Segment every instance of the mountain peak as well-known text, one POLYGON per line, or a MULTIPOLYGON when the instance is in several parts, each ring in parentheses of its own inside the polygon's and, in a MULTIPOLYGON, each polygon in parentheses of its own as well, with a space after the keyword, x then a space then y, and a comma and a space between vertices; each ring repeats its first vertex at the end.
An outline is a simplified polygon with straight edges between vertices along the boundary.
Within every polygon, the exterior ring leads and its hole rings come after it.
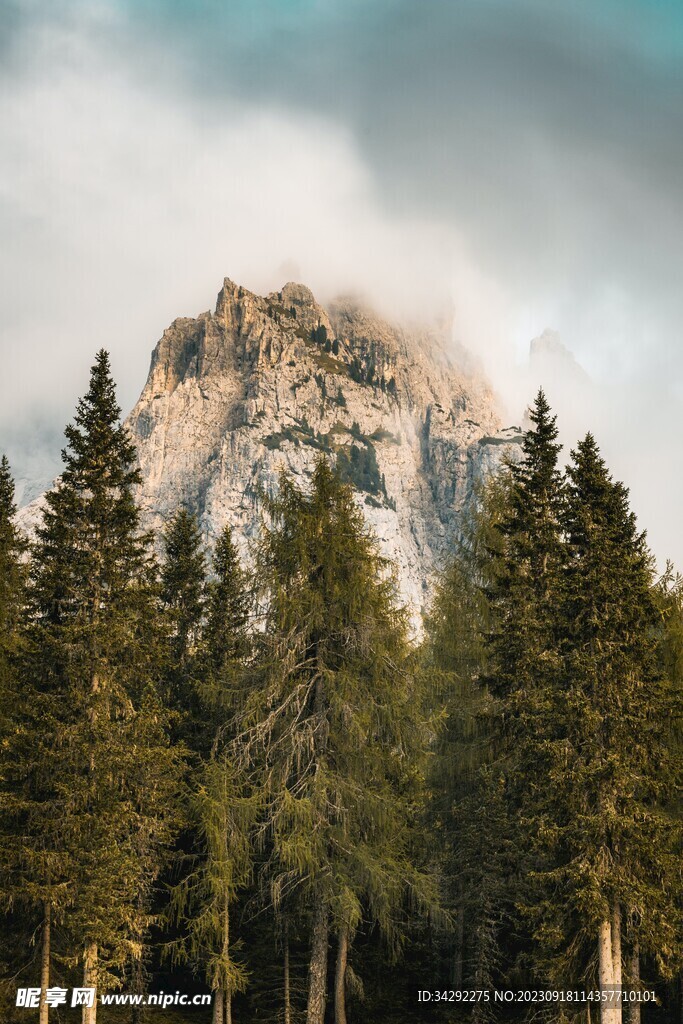
POLYGON ((280 300, 285 306, 292 305, 298 306, 309 305, 316 305, 316 301, 312 292, 306 285, 300 283, 288 282, 283 287, 280 293, 278 293, 280 300))
MULTIPOLYGON (((142 480, 137 493, 146 526, 159 530, 180 505, 195 511, 206 539, 212 541, 229 522, 242 556, 247 560, 259 527, 261 493, 275 491, 282 468, 307 487, 316 459, 324 452, 350 485, 383 554, 397 566, 399 595, 410 609, 416 632, 420 632, 420 613, 428 601, 434 572, 444 563, 479 478, 520 449, 517 430, 502 430, 494 397, 488 384, 451 355, 447 332, 432 328, 410 329, 388 322, 353 300, 341 299, 323 308, 305 285, 289 281, 280 291, 259 297, 226 277, 218 296, 215 312, 175 319, 156 344, 145 388, 126 422, 137 448, 142 480)), ((39 501, 21 513, 27 527, 40 512, 39 501)))
POLYGON ((137 446, 143 481, 138 494, 149 525, 159 527, 180 504, 195 510, 207 539, 214 538, 228 521, 245 559, 258 528, 261 490, 274 491, 283 467, 305 487, 319 453, 325 453, 355 490, 356 498, 384 553, 397 564, 400 595, 411 608, 416 626, 430 589, 432 572, 444 561, 478 478, 498 463, 504 454, 518 449, 519 434, 501 430, 494 397, 486 382, 449 357, 447 335, 434 328, 410 329, 387 322, 353 300, 342 299, 323 308, 304 284, 290 282, 268 296, 258 296, 226 278, 218 297, 215 315, 175 321, 164 333, 155 350, 147 383, 127 422, 137 446))

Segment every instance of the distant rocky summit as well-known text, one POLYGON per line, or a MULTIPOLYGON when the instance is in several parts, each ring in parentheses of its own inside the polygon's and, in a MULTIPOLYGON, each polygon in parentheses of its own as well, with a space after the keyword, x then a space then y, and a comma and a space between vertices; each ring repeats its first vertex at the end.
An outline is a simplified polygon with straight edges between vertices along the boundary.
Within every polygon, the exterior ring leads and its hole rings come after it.
POLYGON ((491 388, 473 371, 455 364, 447 353, 448 341, 436 331, 408 331, 391 325, 350 301, 336 301, 325 310, 305 286, 291 283, 263 298, 225 279, 214 312, 176 320, 164 333, 154 352, 147 383, 127 422, 138 448, 143 483, 138 494, 148 526, 158 528, 180 504, 194 510, 209 541, 229 521, 245 558, 260 519, 259 494, 276 488, 282 466, 304 485, 320 452, 330 455, 352 486, 384 553, 398 565, 401 596, 409 604, 416 625, 428 598, 434 571, 444 561, 476 480, 496 466, 504 453, 517 451, 521 435, 517 428, 502 429, 491 388))

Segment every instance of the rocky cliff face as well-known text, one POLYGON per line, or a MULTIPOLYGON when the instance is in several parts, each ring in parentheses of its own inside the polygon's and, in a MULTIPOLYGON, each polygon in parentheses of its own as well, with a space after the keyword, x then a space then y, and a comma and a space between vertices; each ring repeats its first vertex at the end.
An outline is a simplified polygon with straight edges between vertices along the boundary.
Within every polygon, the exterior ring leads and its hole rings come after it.
POLYGON ((246 558, 259 523, 259 489, 273 490, 283 466, 304 486, 320 451, 331 455, 352 485, 383 552, 398 565, 402 597, 409 603, 416 623, 428 597, 432 575, 444 558, 477 478, 497 464, 504 452, 518 450, 519 430, 502 430, 491 391, 483 381, 448 359, 442 338, 430 331, 407 333, 342 300, 323 310, 306 287, 291 283, 263 298, 225 280, 214 312, 173 322, 154 350, 148 381, 127 421, 138 447, 143 483, 138 494, 149 526, 158 527, 181 503, 195 510, 209 540, 229 521, 246 558))

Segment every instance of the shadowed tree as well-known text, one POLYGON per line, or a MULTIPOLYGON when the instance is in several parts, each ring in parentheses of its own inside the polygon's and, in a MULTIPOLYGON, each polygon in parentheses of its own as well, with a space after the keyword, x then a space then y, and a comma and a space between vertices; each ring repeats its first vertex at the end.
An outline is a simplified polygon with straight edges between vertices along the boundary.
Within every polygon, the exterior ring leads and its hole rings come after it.
MULTIPOLYGON (((233 734, 233 719, 240 688, 252 646, 249 630, 250 602, 247 574, 242 568, 227 524, 216 543, 212 564, 213 574, 206 588, 205 623, 197 644, 196 662, 197 690, 200 712, 193 729, 193 745, 200 758, 193 770, 187 817, 192 830, 194 853, 189 856, 190 868, 172 894, 172 912, 182 928, 182 937, 173 944, 172 957, 202 971, 214 994, 214 1024, 231 1024, 233 994, 245 990, 248 975, 243 963, 233 955, 239 944, 235 942, 231 917, 235 901, 251 880, 253 855, 250 830, 257 809, 255 800, 245 796, 227 748, 233 734)), ((194 588, 194 608, 199 609, 199 586, 194 588)), ((198 570, 204 567, 195 554, 192 563, 198 570)))
POLYGON ((415 809, 413 798, 428 735, 417 681, 410 668, 406 615, 396 604, 395 584, 368 533, 350 490, 321 458, 314 471, 310 494, 304 494, 283 474, 278 496, 265 503, 271 524, 264 529, 257 560, 257 575, 265 602, 263 632, 259 633, 256 665, 239 719, 240 731, 233 746, 236 761, 263 803, 262 838, 269 854, 265 869, 276 909, 294 893, 299 907, 309 913, 311 938, 307 1024, 322 1024, 327 998, 327 968, 330 933, 337 936, 335 1018, 344 1022, 346 964, 353 935, 364 913, 376 922, 396 950, 404 935, 406 897, 411 894, 416 904, 432 900, 431 882, 414 865, 411 855, 415 809))
POLYGON ((206 561, 196 517, 182 507, 171 518, 164 532, 164 559, 161 571, 161 601, 166 614, 168 633, 166 654, 167 662, 165 673, 165 701, 178 716, 177 735, 189 741, 191 746, 195 745, 197 726, 201 719, 198 692, 200 639, 205 607, 206 561))

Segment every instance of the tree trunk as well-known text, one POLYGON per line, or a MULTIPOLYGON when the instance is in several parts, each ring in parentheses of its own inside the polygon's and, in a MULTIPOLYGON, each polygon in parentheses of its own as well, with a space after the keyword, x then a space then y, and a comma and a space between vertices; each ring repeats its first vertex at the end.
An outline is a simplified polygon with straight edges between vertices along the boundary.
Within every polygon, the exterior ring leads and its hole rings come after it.
MULTIPOLYGON (((628 987, 634 995, 640 991, 640 961, 639 946, 636 941, 631 949, 629 957, 629 983, 628 987)), ((628 1018, 629 1024, 641 1024, 641 1004, 637 1001, 633 1000, 629 1002, 629 1013, 628 1018)))
POLYGON ((335 1003, 335 1024, 346 1024, 345 995, 345 984, 348 955, 349 938, 348 927, 342 926, 339 933, 338 944, 338 952, 336 964, 335 981, 335 991, 334 995, 335 1003))
MULTIPOLYGON (((98 956, 98 948, 97 943, 91 941, 86 945, 84 959, 84 978, 83 987, 88 988, 96 987, 96 971, 98 956)), ((97 1006, 97 991, 91 1007, 84 1005, 82 1009, 82 1024, 96 1024, 97 1006)), ((100 687, 98 673, 94 672, 91 677, 91 694, 96 694, 100 687)), ((91 729, 94 733, 97 715, 93 707, 89 707, 88 713, 91 729)), ((91 745, 89 760, 90 777, 94 776, 95 766, 95 754, 91 745)))
MULTIPOLYGON (((145 887, 141 886, 138 891, 136 904, 137 908, 136 938, 139 949, 132 962, 131 977, 132 992, 136 995, 144 996, 147 990, 146 947, 147 934, 144 923, 148 901, 145 887)), ((132 1007, 131 1014, 131 1024, 140 1024, 148 1018, 145 1009, 142 1005, 132 1007)), ((138 855, 142 861, 149 852, 149 843, 145 841, 145 831, 141 829, 138 835, 138 855)))
POLYGON ((50 953, 51 931, 51 906, 45 903, 42 933, 41 954, 41 974, 40 978, 41 988, 41 995, 39 1015, 39 1024, 48 1024, 49 1016, 49 1007, 45 1000, 47 990, 50 986, 50 953))
POLYGON ((223 1010, 224 1004, 224 993, 222 988, 218 988, 214 990, 213 1009, 213 1024, 224 1024, 224 1014, 223 1010))
MULTIPOLYGON (((222 950, 224 962, 227 964, 229 959, 230 939, 230 933, 229 900, 227 890, 224 894, 223 921, 223 941, 222 950)), ((224 997, 224 1006, 225 1024, 232 1024, 232 991, 226 986, 224 997)))
POLYGON ((329 914, 327 906, 321 902, 315 907, 312 934, 311 956, 309 968, 309 977, 307 1015, 306 1020, 308 1024, 324 1024, 326 998, 329 914))
POLYGON ((614 1004, 615 1014, 614 1018, 615 1024, 622 1024, 622 1002, 621 998, 622 984, 622 952, 621 929, 621 908, 618 902, 614 903, 612 914, 611 943, 612 947, 613 983, 615 991, 615 1000, 614 1004))
POLYGON ((456 913, 456 930, 455 935, 456 945, 453 963, 453 986, 455 990, 461 990, 463 981, 464 927, 464 910, 462 906, 459 906, 456 913))
POLYGON ((599 989, 603 992, 607 993, 608 999, 600 1002, 600 1018, 601 1024, 617 1024, 617 1019, 614 1014, 614 1004, 609 997, 614 988, 614 976, 612 954, 612 934, 611 921, 607 919, 600 922, 598 934, 598 957, 599 989))
POLYGON ((283 941, 284 945, 283 956, 284 986, 284 1024, 291 1024, 291 1010, 290 977, 289 947, 288 928, 288 922, 285 920, 284 929, 284 937, 283 941))
MULTIPOLYGON (((85 988, 96 988, 98 953, 97 943, 91 942, 85 947, 84 968, 84 980, 83 984, 85 988)), ((95 996, 92 1007, 83 1006, 82 1011, 82 1024, 96 1024, 97 1006, 97 992, 95 992, 95 996)))

